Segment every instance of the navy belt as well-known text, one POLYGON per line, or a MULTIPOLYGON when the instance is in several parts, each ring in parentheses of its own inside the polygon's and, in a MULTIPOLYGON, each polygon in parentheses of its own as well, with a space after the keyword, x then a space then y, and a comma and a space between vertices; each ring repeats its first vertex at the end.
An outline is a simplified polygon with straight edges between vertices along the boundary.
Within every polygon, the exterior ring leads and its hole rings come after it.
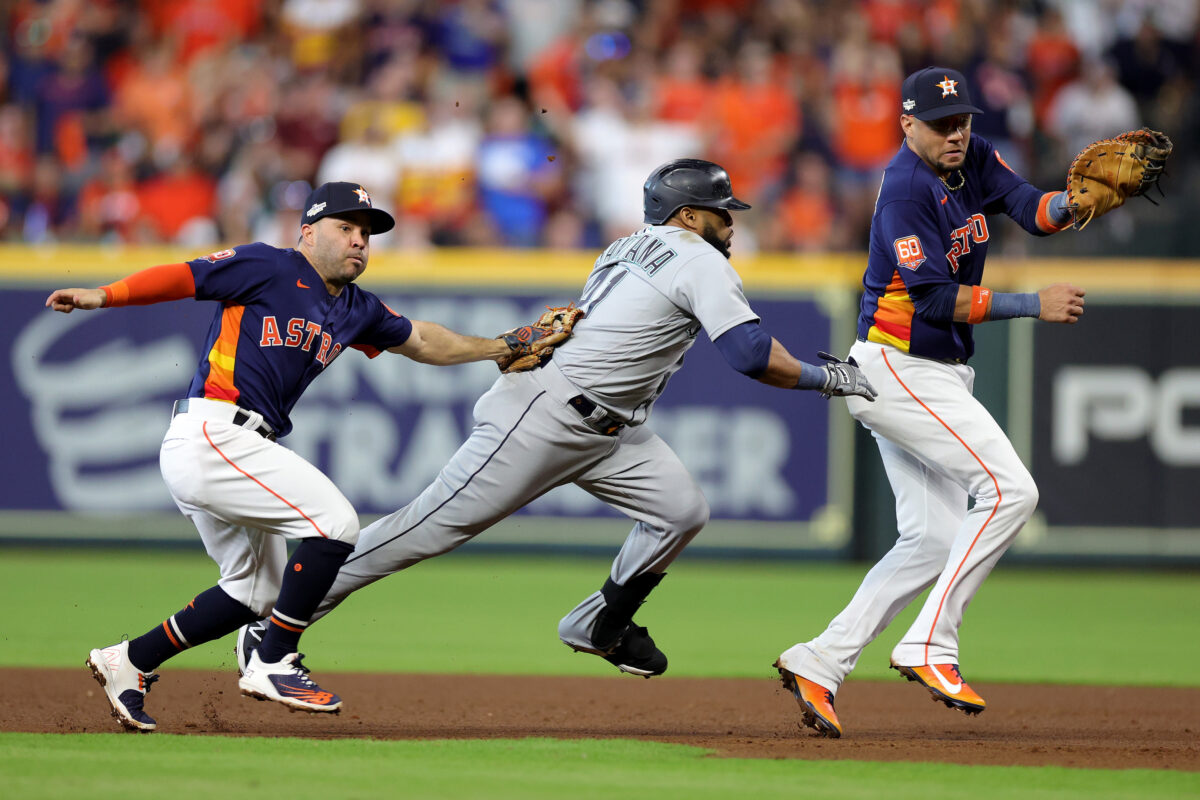
POLYGON ((583 417, 586 424, 597 432, 607 436, 614 436, 623 428, 624 424, 606 412, 604 416, 595 420, 591 418, 598 407, 581 394, 570 398, 567 402, 583 417))
MULTIPOLYGON (((235 426, 244 427, 270 441, 275 441, 276 437, 272 428, 265 421, 254 427, 247 427, 246 423, 250 421, 251 417, 247 411, 236 406, 229 406, 233 413, 229 421, 235 426)), ((171 417, 188 412, 190 398, 175 401, 171 417)))

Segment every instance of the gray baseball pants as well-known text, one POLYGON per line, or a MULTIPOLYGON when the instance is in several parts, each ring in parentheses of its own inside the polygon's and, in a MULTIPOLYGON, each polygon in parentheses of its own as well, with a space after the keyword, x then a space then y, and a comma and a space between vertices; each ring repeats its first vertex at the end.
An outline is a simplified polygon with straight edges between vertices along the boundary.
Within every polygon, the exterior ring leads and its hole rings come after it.
MULTIPOLYGON (((475 425, 470 435, 432 483, 405 507, 362 529, 356 546, 314 618, 324 615, 353 591, 424 560, 451 551, 554 487, 572 482, 636 521, 612 565, 610 579, 621 585, 642 574, 664 572, 708 520, 709 507, 699 487, 669 445, 645 426, 624 427, 611 436, 594 430, 568 401, 579 393, 552 362, 542 369, 501 376, 474 408, 475 425)), ((598 590, 565 616, 558 626, 563 642, 590 648, 592 626, 606 602, 598 590)))

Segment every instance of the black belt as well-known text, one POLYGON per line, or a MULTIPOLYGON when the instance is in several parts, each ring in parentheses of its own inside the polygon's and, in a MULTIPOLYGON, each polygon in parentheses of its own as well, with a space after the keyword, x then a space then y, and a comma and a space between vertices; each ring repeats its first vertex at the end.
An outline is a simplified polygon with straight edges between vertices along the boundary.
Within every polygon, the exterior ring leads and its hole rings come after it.
POLYGON ((590 419, 598 407, 581 394, 570 398, 567 402, 585 419, 585 423, 602 435, 615 436, 624 426, 625 424, 608 414, 595 421, 590 419))
MULTIPOLYGON (((275 431, 266 423, 262 422, 258 425, 247 429, 271 441, 276 441, 275 431)), ((245 427, 250 418, 249 413, 239 407, 234 406, 235 410, 231 421, 234 426, 245 427)), ((183 399, 175 402, 172 413, 172 417, 188 411, 189 405, 189 399, 183 399)))

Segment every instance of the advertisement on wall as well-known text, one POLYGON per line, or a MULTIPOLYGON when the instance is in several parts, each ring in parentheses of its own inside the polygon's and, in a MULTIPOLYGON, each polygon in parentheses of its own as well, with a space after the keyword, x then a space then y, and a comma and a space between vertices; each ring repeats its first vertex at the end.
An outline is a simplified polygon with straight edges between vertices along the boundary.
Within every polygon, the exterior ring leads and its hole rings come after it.
MULTIPOLYGON (((6 332, 0 366, 9 387, 2 400, 6 427, 6 477, 0 484, 0 511, 134 514, 175 511, 158 471, 157 454, 173 401, 182 397, 202 354, 199 350, 216 305, 191 301, 62 315, 43 309, 46 290, 16 289, 0 293, 0 315, 6 332)), ((831 405, 814 394, 773 389, 733 372, 702 333, 657 405, 649 423, 677 452, 704 489, 715 519, 806 524, 826 513, 833 498, 829 471, 831 405)), ((419 494, 470 432, 472 406, 498 376, 494 363, 435 368, 386 353, 374 359, 347 350, 312 385, 293 412, 294 431, 283 442, 327 473, 363 515, 391 513, 419 494)), ((391 306, 411 318, 437 321, 466 333, 489 336, 537 317, 547 304, 560 304, 567 298, 484 294, 376 292, 391 306)), ((765 299, 752 301, 773 335, 803 357, 830 346, 830 317, 816 301, 800 299, 765 299)), ((561 487, 544 496, 520 513, 554 518, 608 517, 613 512, 576 487, 561 487)))
POLYGON ((1040 488, 1039 511, 1048 527, 1079 538, 1080 549, 1124 548, 1157 555, 1200 554, 1200 351, 1191 342, 1190 334, 1200 328, 1200 307, 1194 305, 1090 303, 1079 326, 1036 325, 1033 350, 1032 469, 1040 488))

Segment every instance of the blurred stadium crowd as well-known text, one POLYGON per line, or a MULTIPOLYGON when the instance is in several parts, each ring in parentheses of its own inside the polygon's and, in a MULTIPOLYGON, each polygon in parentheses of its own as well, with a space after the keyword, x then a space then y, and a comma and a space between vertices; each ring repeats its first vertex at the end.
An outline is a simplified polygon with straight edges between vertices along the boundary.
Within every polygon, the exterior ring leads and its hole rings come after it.
MULTIPOLYGON (((983 114, 973 130, 996 143, 1012 166, 1043 189, 1059 187, 1072 154, 1088 141, 1144 125, 1169 132, 1176 144, 1163 210, 1109 215, 1090 247, 1109 254, 1147 246, 1131 229, 1142 217, 1163 228, 1153 242, 1162 255, 1196 255, 1183 221, 1197 218, 1196 168, 1200 0, 278 0, 10 0, 0 4, 6 31, 0 59, 0 230, 3 241, 172 242, 195 247, 260 240, 283 246, 294 242, 300 206, 311 185, 327 180, 358 181, 401 219, 396 231, 374 241, 375 247, 418 248, 440 245, 596 247, 640 224, 641 182, 656 164, 681 155, 705 156, 728 167, 737 193, 756 207, 739 218, 737 250, 862 251, 881 170, 899 145, 899 84, 906 73, 935 62, 964 70, 983 114)), ((1008 251, 1028 246, 1028 237, 1001 238, 1008 251)))

